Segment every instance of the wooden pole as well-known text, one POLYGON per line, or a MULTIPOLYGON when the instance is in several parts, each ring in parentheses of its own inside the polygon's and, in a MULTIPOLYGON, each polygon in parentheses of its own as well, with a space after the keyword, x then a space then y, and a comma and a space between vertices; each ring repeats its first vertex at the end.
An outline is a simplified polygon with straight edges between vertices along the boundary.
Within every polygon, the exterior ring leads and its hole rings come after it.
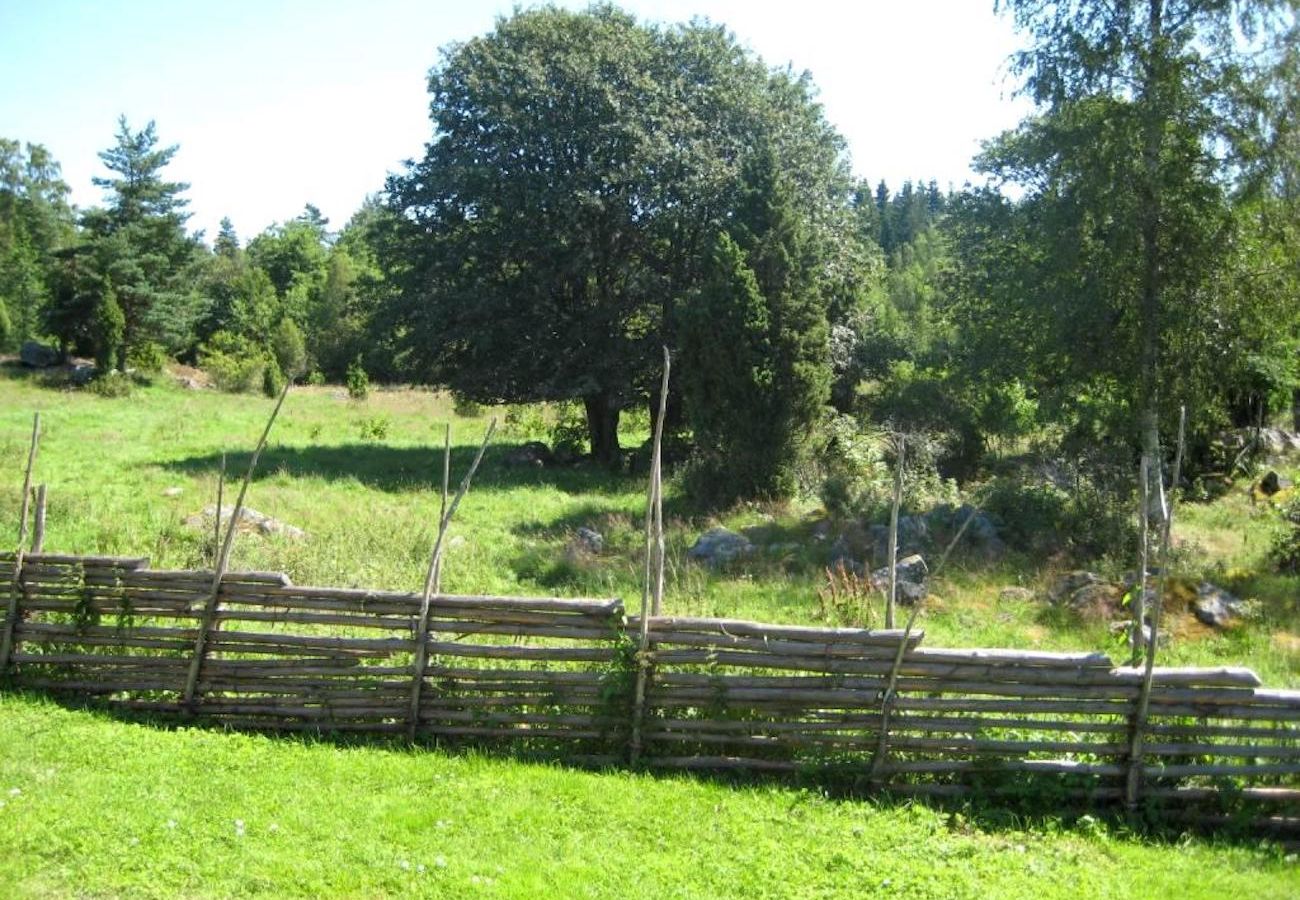
POLYGON ((25 545, 27 537, 27 526, 32 475, 38 451, 40 435, 40 413, 36 412, 34 417, 28 457, 23 484, 17 546, 3 631, 0 637, 0 675, 7 670, 13 652, 14 632, 18 618, 25 545))
POLYGON ((216 569, 218 564, 217 560, 221 544, 221 528, 222 508, 224 500, 224 485, 227 460, 225 452, 223 450, 219 470, 214 521, 213 568, 216 569))
POLYGON ((1140 464, 1139 509, 1138 523, 1140 532, 1139 539, 1139 566, 1136 591, 1131 604, 1133 620, 1131 635, 1131 666, 1137 666, 1141 660, 1143 644, 1143 627, 1146 616, 1146 586, 1149 569, 1149 505, 1150 501, 1149 480, 1149 458, 1143 453, 1140 464))
POLYGON ((428 633, 431 602, 440 582, 441 564, 445 536, 450 523, 461 501, 468 491, 498 422, 495 417, 490 421, 481 445, 449 508, 446 502, 450 463, 450 425, 446 427, 444 451, 444 472, 441 517, 422 592, 420 611, 416 623, 412 681, 407 728, 408 741, 414 742, 418 728, 420 703, 424 674, 428 660, 428 633))
POLYGON ((1125 789, 1125 805, 1130 814, 1136 813, 1141 784, 1144 732, 1147 721, 1164 595, 1167 586, 1172 525, 1174 510, 1174 497, 1181 475, 1181 467, 1185 446, 1186 408, 1181 407, 1177 446, 1168 499, 1163 515, 1160 551, 1160 573, 1152 611, 1143 680, 1133 718, 1130 740, 1128 768, 1125 789))
POLYGON ((903 471, 905 452, 905 437, 900 433, 897 438, 897 463, 895 477, 893 502, 891 510, 888 549, 888 592, 886 600, 885 627, 890 629, 894 628, 897 584, 897 531, 903 484, 903 471))
POLYGON ((231 519, 215 563, 211 588, 202 610, 193 654, 183 692, 183 705, 192 712, 196 697, 196 690, 204 659, 208 640, 208 634, 212 627, 217 608, 221 581, 226 571, 243 508, 245 497, 258 462, 267 442, 272 427, 291 387, 291 383, 287 381, 273 409, 253 454, 243 480, 231 519))
POLYGON ((36 554, 42 553, 46 529, 46 520, 47 488, 46 484, 39 484, 36 490, 36 501, 32 542, 31 543, 31 553, 36 554))
POLYGON ((634 696, 632 729, 629 758, 632 765, 637 765, 641 754, 645 699, 651 672, 649 622, 651 615, 659 615, 662 599, 664 564, 661 467, 662 439, 669 385, 671 360, 668 348, 664 347, 659 408, 653 436, 650 482, 648 490, 646 517, 646 551, 645 572, 640 609, 637 662, 637 676, 634 696))

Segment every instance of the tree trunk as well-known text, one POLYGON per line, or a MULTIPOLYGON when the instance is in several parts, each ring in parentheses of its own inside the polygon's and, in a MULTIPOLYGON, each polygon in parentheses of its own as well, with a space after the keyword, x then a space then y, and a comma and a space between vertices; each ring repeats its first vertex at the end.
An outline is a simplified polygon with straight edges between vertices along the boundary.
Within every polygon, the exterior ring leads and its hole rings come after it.
POLYGON ((1293 389, 1292 402, 1293 428, 1295 431, 1300 432, 1300 388, 1293 389))
POLYGON ((1161 290, 1161 218, 1162 196, 1160 190, 1161 145, 1165 123, 1161 79, 1164 73, 1157 68, 1158 46, 1163 36, 1163 0, 1148 0, 1148 59, 1144 66, 1141 100, 1143 108, 1143 179, 1138 189, 1142 205, 1140 229, 1143 259, 1140 306, 1141 332, 1138 420, 1142 453, 1149 461, 1150 512, 1155 525, 1163 522, 1166 510, 1159 438, 1159 405, 1161 290))
POLYGON ((611 465, 617 464, 621 460, 618 438, 618 427, 621 410, 608 390, 593 394, 585 395, 583 399, 593 459, 611 465))

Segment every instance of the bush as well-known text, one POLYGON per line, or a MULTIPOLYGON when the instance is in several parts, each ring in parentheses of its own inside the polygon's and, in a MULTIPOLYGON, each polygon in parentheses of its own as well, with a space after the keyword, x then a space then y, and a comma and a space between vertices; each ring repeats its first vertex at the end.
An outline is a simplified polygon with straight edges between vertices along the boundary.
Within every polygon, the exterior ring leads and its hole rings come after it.
POLYGON ((353 400, 363 400, 369 395, 369 379, 362 363, 362 359, 359 354, 348 367, 345 380, 348 393, 353 400))
POLYGON ((322 386, 326 383, 326 379, 324 373, 317 369, 311 371, 306 378, 306 384, 313 386, 322 386))
POLYGON ((127 367, 139 372, 152 374, 162 372, 168 360, 167 351, 159 344, 152 341, 146 341, 131 347, 126 362, 127 367))
POLYGON ((265 396, 272 398, 277 398, 285 387, 287 380, 274 356, 267 360, 263 370, 262 390, 265 396))
POLYGON ((1088 476, 1077 477, 1075 486, 1067 490, 1055 484, 1027 482, 1018 477, 1008 476, 994 481, 981 491, 978 505, 1000 523, 1002 534, 1009 544, 1027 552, 1044 553, 1065 550, 1080 560, 1130 557, 1137 544, 1135 504, 1130 495, 1101 487, 1088 476))
POLYGON ((1282 509, 1282 527, 1274 538, 1270 551, 1270 557, 1281 572, 1292 574, 1300 574, 1300 493, 1282 509))
POLYGON ((87 384, 87 389, 97 396, 112 399, 122 398, 132 395, 134 384, 131 378, 124 373, 115 370, 105 371, 98 375, 87 384))
POLYGON ((218 389, 233 393, 249 392, 262 387, 266 358, 259 350, 244 338, 225 332, 216 332, 199 353, 200 365, 209 375, 218 389))
POLYGON ((575 459, 586 454, 588 446, 588 432, 584 409, 581 404, 574 400, 556 404, 556 418, 550 429, 549 440, 553 453, 560 459, 575 459))
POLYGON ((383 441, 387 436, 391 426, 391 419, 383 415, 377 415, 360 420, 358 424, 359 434, 362 440, 373 441, 383 441))
POLYGON ((291 318, 283 318, 277 326, 272 336, 272 352, 282 377, 292 381, 302 375, 307 365, 307 356, 304 337, 296 323, 291 318))
POLYGON ((457 416, 467 418, 476 418, 482 415, 482 406, 476 401, 458 392, 452 392, 454 412, 457 416))
POLYGON ((100 298, 95 308, 95 357, 97 368, 106 372, 122 367, 121 352, 125 329, 125 319, 124 314, 112 290, 108 288, 100 298))

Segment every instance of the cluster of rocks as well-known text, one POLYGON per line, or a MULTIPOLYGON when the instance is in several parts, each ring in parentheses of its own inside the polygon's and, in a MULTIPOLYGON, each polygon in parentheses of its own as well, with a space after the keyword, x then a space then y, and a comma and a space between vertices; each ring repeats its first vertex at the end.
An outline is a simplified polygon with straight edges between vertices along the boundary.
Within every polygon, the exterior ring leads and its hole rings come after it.
MULTIPOLYGON (((1093 572, 1078 570, 1061 575, 1048 591, 1048 600, 1053 604, 1065 606, 1086 617, 1095 618, 1109 618, 1122 613, 1124 597, 1133 590, 1137 580, 1135 574, 1120 582, 1107 580, 1093 572)), ((1167 602, 1182 602, 1196 619, 1211 627, 1224 628, 1234 625, 1249 614, 1249 604, 1224 589, 1209 582, 1197 583, 1171 578, 1167 602)), ((1149 605, 1155 598, 1154 587, 1147 585, 1146 600, 1149 605)), ((1115 623, 1127 626, 1132 622, 1115 623)))
MULTIPOLYGON (((307 537, 306 532, 300 528, 283 522, 246 506, 240 511, 239 526, 240 531, 280 536, 293 540, 300 540, 307 537)), ((183 523, 188 527, 212 530, 216 513, 216 504, 211 504, 201 511, 186 518, 183 523)), ((224 525, 234 515, 235 509, 231 506, 221 506, 221 519, 224 525)))

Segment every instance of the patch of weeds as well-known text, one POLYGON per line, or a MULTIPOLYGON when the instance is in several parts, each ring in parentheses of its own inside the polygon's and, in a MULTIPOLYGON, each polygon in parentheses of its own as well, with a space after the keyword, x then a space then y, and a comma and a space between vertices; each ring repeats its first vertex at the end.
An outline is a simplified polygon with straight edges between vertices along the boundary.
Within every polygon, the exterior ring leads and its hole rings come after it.
POLYGON ((392 423, 391 417, 381 414, 363 418, 358 423, 358 432, 361 439, 365 441, 379 442, 386 439, 390 431, 392 423))

